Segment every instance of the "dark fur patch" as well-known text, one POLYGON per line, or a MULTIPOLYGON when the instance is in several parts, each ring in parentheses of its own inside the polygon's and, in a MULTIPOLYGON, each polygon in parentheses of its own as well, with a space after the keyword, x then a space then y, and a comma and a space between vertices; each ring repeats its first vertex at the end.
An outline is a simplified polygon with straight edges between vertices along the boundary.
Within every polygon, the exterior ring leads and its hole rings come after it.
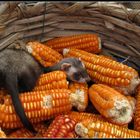
POLYGON ((35 132, 35 131, 32 125, 28 119, 25 113, 21 103, 18 96, 19 92, 23 92, 32 90, 35 85, 38 78, 42 72, 41 67, 31 55, 22 50, 6 49, 0 52, 0 86, 5 87, 9 92, 9 93, 11 96, 15 110, 21 120, 21 121, 26 128, 33 132, 35 132))
POLYGON ((67 75, 67 79, 71 81, 82 82, 80 81, 86 82, 90 81, 89 75, 88 74, 85 68, 82 63, 82 61, 77 58, 73 57, 68 57, 70 58, 65 58, 60 61, 60 62, 55 65, 50 67, 44 68, 44 72, 50 72, 56 70, 61 70, 65 71, 67 75), (67 69, 62 69, 62 67, 60 67, 64 64, 66 64, 70 67, 65 68, 67 69))

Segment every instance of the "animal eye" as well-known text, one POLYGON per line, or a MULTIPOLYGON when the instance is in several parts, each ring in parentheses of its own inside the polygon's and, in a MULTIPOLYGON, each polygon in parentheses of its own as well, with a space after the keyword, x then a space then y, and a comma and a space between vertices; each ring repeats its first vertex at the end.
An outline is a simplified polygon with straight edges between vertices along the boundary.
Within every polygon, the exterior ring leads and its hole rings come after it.
POLYGON ((73 75, 75 80, 79 80, 81 76, 79 73, 74 73, 74 75, 73 75))

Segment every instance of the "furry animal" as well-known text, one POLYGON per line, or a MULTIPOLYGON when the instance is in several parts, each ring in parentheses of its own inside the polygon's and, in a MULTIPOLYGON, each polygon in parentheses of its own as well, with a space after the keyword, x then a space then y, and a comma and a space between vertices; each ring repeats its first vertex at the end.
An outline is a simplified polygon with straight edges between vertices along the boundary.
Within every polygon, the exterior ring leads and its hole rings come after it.
POLYGON ((29 54, 26 52, 22 50, 14 49, 8 49, 6 48, 0 52, 0 87, 4 87, 8 92, 11 95, 12 101, 13 104, 16 112, 24 126, 29 130, 34 133, 36 133, 36 132, 31 123, 28 119, 24 111, 24 109, 20 101, 19 97, 19 93, 23 92, 30 91, 34 88, 35 85, 37 80, 42 72, 42 68, 38 62, 29 54))
MULTIPOLYGON (((68 80, 82 83, 90 81, 90 77, 88 75, 84 65, 81 61, 80 59, 72 57, 68 58, 65 58, 59 62, 55 65, 50 67, 44 68, 27 52, 23 49, 18 49, 21 47, 17 45, 7 48, 0 52, 0 87, 4 87, 9 93, 11 96, 14 107, 16 112, 24 126, 25 127, 29 130, 34 133, 36 133, 36 132, 31 123, 28 119, 24 111, 24 109, 21 103, 19 98, 19 94, 27 91, 31 91, 34 87, 36 83, 37 80, 42 73, 50 72, 56 70, 62 70, 66 72, 68 80)), ((20 42, 22 47, 23 45, 24 47, 24 42, 20 42)))
POLYGON ((68 57, 70 58, 65 58, 61 60, 61 61, 54 65, 49 67, 44 68, 44 73, 53 71, 57 70, 61 70, 66 72, 67 78, 69 81, 73 81, 81 83, 88 82, 90 81, 90 78, 87 72, 83 63, 80 59, 73 57, 68 57))

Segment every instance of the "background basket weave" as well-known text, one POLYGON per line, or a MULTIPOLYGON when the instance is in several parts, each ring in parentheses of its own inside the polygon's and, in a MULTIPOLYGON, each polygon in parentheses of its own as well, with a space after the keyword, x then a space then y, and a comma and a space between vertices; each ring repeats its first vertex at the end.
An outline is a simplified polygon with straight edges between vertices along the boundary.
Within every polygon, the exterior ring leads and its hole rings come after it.
POLYGON ((140 9, 140 2, 138 1, 127 1, 129 2, 125 1, 120 3, 122 3, 122 4, 128 8, 135 9, 140 9))
POLYGON ((93 33, 97 34, 101 37, 103 50, 102 54, 112 55, 119 60, 118 58, 125 63, 128 62, 127 64, 130 65, 139 71, 140 69, 140 9, 132 7, 132 3, 130 4, 132 9, 126 3, 106 2, 39 2, 33 1, 35 2, 4 2, 0 4, 0 50, 4 49, 15 41, 20 39, 25 41, 33 40, 37 40, 43 42, 55 37, 65 36, 69 35, 87 33, 93 33), (129 9, 125 7, 126 5, 129 9))

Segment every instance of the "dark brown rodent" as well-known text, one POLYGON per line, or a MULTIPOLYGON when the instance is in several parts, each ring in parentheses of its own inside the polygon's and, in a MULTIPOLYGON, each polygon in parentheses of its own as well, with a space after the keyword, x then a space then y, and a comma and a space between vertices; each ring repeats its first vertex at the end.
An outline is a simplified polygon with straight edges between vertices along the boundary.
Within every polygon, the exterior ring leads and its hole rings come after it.
POLYGON ((11 96, 15 110, 21 121, 26 128, 31 131, 35 133, 36 132, 33 127, 31 123, 28 119, 24 111, 24 108, 23 108, 18 95, 20 92, 24 92, 32 90, 35 85, 38 78, 42 72, 42 67, 38 63, 31 55, 24 51, 19 49, 5 49, 0 52, 0 86, 5 88, 9 93, 11 96))

